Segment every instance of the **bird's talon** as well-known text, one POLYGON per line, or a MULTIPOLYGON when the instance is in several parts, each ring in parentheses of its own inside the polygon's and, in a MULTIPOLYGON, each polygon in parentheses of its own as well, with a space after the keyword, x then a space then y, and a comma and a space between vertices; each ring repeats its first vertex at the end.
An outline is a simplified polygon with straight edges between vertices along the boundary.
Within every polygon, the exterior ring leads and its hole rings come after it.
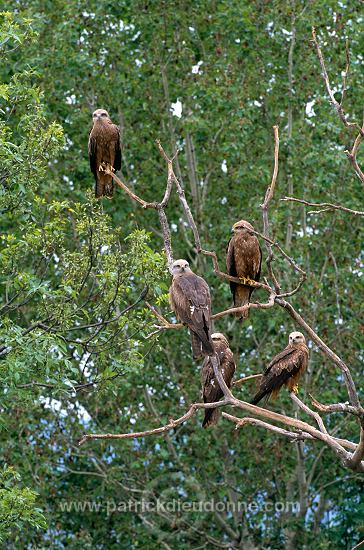
POLYGON ((254 281, 248 277, 239 277, 239 278, 243 283, 244 284, 248 285, 249 286, 254 285, 255 281, 254 281))

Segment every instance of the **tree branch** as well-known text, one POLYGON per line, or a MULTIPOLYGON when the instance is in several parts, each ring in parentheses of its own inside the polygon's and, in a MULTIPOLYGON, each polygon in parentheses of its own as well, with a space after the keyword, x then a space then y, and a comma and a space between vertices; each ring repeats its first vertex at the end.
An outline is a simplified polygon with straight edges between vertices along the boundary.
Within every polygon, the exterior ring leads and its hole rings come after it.
MULTIPOLYGON (((339 117, 345 126, 349 128, 356 128, 359 126, 355 123, 349 122, 346 117, 344 111, 342 107, 342 100, 340 104, 335 98, 333 91, 332 91, 329 79, 324 60, 319 43, 317 38, 316 31, 315 27, 312 27, 312 31, 313 41, 315 45, 317 53, 320 63, 322 71, 322 75, 326 85, 326 88, 330 98, 332 104, 339 117)), ((346 84, 346 78, 345 81, 346 84)))
POLYGON ((290 395, 291 398, 297 405, 300 408, 310 416, 315 419, 318 425, 321 432, 326 434, 328 433, 323 421, 319 414, 313 411, 306 405, 300 400, 294 392, 291 392, 290 395))
POLYGON ((269 221, 268 214, 269 204, 273 197, 278 173, 279 159, 279 131, 278 126, 273 126, 275 146, 274 151, 274 167, 271 182, 266 191, 264 202, 261 206, 263 214, 263 233, 266 243, 268 254, 266 261, 268 272, 273 282, 277 294, 281 288, 276 278, 272 269, 271 264, 273 257, 272 245, 269 241, 269 221))
POLYGON ((183 423, 192 417, 198 409, 203 409, 221 407, 229 403, 225 400, 214 403, 196 403, 192 404, 187 412, 182 416, 176 420, 170 419, 168 424, 158 428, 150 430, 120 434, 113 434, 109 433, 105 434, 84 434, 77 445, 82 446, 87 441, 93 439, 126 439, 143 437, 151 435, 157 435, 168 431, 183 423))
POLYGON ((308 214, 317 214, 328 211, 333 210, 338 210, 346 212, 351 214, 355 216, 364 216, 364 211, 353 210, 343 206, 330 203, 315 203, 309 202, 305 200, 292 197, 285 197, 279 200, 285 202, 295 202, 307 205, 308 206, 312 206, 316 208, 324 208, 324 210, 312 211, 308 212, 308 214))
MULTIPOLYGON (((293 440, 299 441, 304 439, 319 440, 333 450, 345 466, 356 471, 364 471, 362 430, 359 445, 346 440, 333 437, 328 433, 320 416, 292 394, 292 400, 305 412, 317 422, 319 430, 306 422, 259 407, 235 398, 225 382, 221 373, 219 357, 216 353, 210 357, 214 373, 224 395, 224 400, 217 403, 194 403, 184 415, 159 428, 138 432, 122 434, 85 434, 79 444, 91 439, 124 439, 161 434, 183 423, 192 417, 198 409, 220 407, 229 405, 259 417, 266 418, 269 422, 254 418, 239 419, 224 412, 222 416, 235 422, 238 427, 248 423, 263 427, 293 440), (296 431, 290 431, 276 426, 270 422, 278 422, 296 431), (352 453, 344 449, 351 449, 352 453)), ((284 297, 297 292, 306 277, 306 273, 296 263, 279 245, 270 239, 268 213, 269 205, 274 195, 278 172, 279 140, 278 126, 274 126, 275 145, 274 156, 274 166, 271 183, 267 189, 262 207, 263 217, 263 234, 253 231, 266 242, 268 253, 267 264, 269 274, 273 282, 274 290, 266 283, 252 283, 252 286, 261 287, 269 293, 268 303, 254 303, 220 312, 211 317, 215 320, 229 314, 241 313, 247 309, 269 309, 276 304, 285 309, 288 313, 306 332, 326 356, 330 358, 342 371, 351 402, 351 410, 355 410, 359 417, 362 410, 349 368, 319 337, 284 297), (273 246, 277 249, 294 270, 302 276, 296 289, 288 293, 278 294, 281 287, 272 270, 271 263, 274 259, 273 246)), ((159 142, 157 142, 160 151, 167 164, 167 186, 162 203, 146 203, 141 199, 136 202, 159 211, 166 253, 169 263, 173 259, 167 218, 163 209, 167 204, 174 183, 189 224, 194 236, 196 251, 212 258, 215 275, 226 281, 240 282, 240 279, 232 277, 220 271, 216 252, 202 249, 199 233, 186 199, 183 188, 173 171, 173 161, 177 153, 170 159, 159 142)), ((162 324, 157 329, 182 328, 183 324, 169 323, 154 307, 147 303, 149 308, 162 324)), ((261 375, 252 375, 236 381, 235 386, 261 375)), ((136 195, 127 193, 136 201, 136 195)))
POLYGON ((277 433, 295 441, 309 439, 313 440, 315 438, 308 433, 302 432, 292 432, 278 427, 263 421, 255 418, 247 417, 242 418, 236 417, 225 412, 222 412, 222 416, 227 419, 235 423, 237 427, 234 429, 239 429, 243 427, 248 424, 251 424, 256 426, 263 427, 275 433, 277 433))
POLYGON ((256 375, 252 375, 245 377, 241 378, 237 380, 232 383, 232 386, 238 386, 247 382, 253 379, 261 378, 262 376, 262 374, 254 374, 256 375))
POLYGON ((310 394, 308 394, 311 400, 314 407, 320 411, 325 413, 338 412, 346 412, 362 418, 364 417, 364 410, 360 407, 354 407, 346 403, 339 403, 326 405, 319 402, 310 394))

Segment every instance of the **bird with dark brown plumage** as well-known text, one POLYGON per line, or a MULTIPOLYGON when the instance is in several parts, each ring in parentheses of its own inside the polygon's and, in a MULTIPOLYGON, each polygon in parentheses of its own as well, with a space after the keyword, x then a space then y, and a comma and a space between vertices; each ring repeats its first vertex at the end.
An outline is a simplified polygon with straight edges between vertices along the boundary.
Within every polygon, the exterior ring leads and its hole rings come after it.
MULTIPOLYGON (((253 226, 245 220, 241 220, 234 224, 232 228, 233 235, 228 244, 226 259, 227 273, 232 276, 242 279, 242 284, 230 282, 230 286, 235 307, 240 307, 249 303, 254 287, 243 283, 251 281, 259 282, 261 269, 261 264, 262 254, 258 239, 250 230, 254 230, 253 226)), ((242 313, 237 313, 238 319, 247 319, 249 315, 249 309, 242 313)))
POLYGON ((197 275, 191 270, 187 261, 183 259, 174 262, 172 266, 172 282, 169 293, 171 306, 180 321, 189 328, 191 336, 191 342, 194 359, 198 360, 204 356, 214 353, 211 337, 211 300, 209 287, 205 280, 197 275))
POLYGON ((113 179, 110 174, 105 173, 106 168, 113 171, 121 170, 121 158, 120 135, 119 129, 111 120, 107 111, 103 109, 96 109, 93 114, 93 125, 89 137, 88 147, 90 166, 95 178, 95 195, 97 199, 103 196, 112 199, 114 188, 113 179))
MULTIPOLYGON (((221 333, 213 333, 211 337, 215 351, 218 355, 219 359, 219 368, 226 385, 230 388, 236 367, 233 354, 230 349, 228 339, 221 333)), ((219 401, 224 394, 220 387, 217 379, 214 373, 211 357, 205 357, 202 369, 202 387, 203 399, 205 403, 211 403, 219 401)), ((220 412, 218 408, 205 409, 205 416, 202 425, 204 428, 217 424, 220 414, 220 412)))
POLYGON ((303 334, 299 332, 292 332, 289 336, 289 342, 287 347, 281 352, 274 357, 263 373, 258 391, 250 403, 255 405, 265 397, 267 401, 271 397, 275 400, 280 390, 285 385, 290 392, 298 393, 298 382, 308 365, 309 351, 303 334))

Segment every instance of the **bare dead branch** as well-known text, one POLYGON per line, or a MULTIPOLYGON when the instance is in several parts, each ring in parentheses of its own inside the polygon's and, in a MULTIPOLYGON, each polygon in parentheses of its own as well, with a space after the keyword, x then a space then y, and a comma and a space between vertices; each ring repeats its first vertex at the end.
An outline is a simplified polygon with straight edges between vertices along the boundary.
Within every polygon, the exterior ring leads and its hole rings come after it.
MULTIPOLYGON (((333 450, 345 466, 355 471, 364 471, 362 434, 358 445, 347 440, 336 438, 328 433, 320 415, 311 409, 292 394, 292 400, 305 412, 317 422, 319 430, 306 422, 253 405, 235 398, 222 377, 218 355, 215 353, 211 358, 215 376, 224 394, 224 400, 217 403, 208 404, 196 403, 181 417, 176 420, 171 420, 165 426, 147 431, 122 434, 86 434, 78 444, 82 444, 89 439, 123 439, 161 434, 185 422, 200 408, 211 408, 229 405, 259 417, 265 418, 269 422, 254 418, 239 418, 223 413, 225 417, 235 422, 238 427, 248 423, 255 424, 297 441, 305 439, 319 440, 333 450), (295 431, 291 431, 275 426, 276 421, 295 431)), ((298 266, 294 259, 285 252, 280 245, 270 238, 268 213, 269 205, 273 197, 278 173, 279 140, 278 127, 274 127, 275 148, 274 153, 274 166, 271 183, 267 189, 262 207, 263 215, 263 234, 254 232, 266 242, 268 253, 267 266, 275 291, 267 282, 250 285, 260 287, 269 293, 268 303, 253 303, 237 308, 232 308, 213 315, 214 320, 229 314, 241 313, 247 309, 265 309, 273 307, 277 304, 287 310, 289 315, 299 324, 319 347, 342 371, 351 401, 352 410, 362 411, 349 368, 318 336, 313 330, 295 310, 292 305, 282 298, 298 291, 306 277, 306 273, 298 266), (281 287, 271 268, 273 257, 273 246, 277 249, 294 270, 300 274, 301 278, 297 288, 287 294, 277 294, 281 287)), ((232 277, 220 271, 216 252, 202 249, 199 233, 192 214, 187 202, 183 188, 174 173, 173 162, 175 155, 171 160, 166 154, 161 144, 157 141, 160 152, 167 163, 167 186, 162 203, 145 203, 148 207, 155 208, 159 212, 165 248, 171 252, 167 257, 169 262, 173 260, 168 223, 164 208, 168 202, 172 188, 174 183, 190 227, 194 236, 196 251, 212 258, 214 273, 220 278, 227 281, 241 282, 238 278, 232 277)), ((183 328, 182 324, 169 322, 154 307, 147 303, 149 308, 161 323, 157 330, 183 328)), ((236 381, 235 386, 261 375, 252 375, 236 381)), ((143 205, 142 199, 141 198, 138 202, 143 205)), ((360 142, 356 146, 355 154, 360 142)), ((129 195, 135 200, 135 196, 129 195)))
MULTIPOLYGON (((269 226, 268 211, 270 202, 273 197, 278 174, 279 158, 279 131, 278 126, 273 126, 275 146, 274 151, 274 167, 271 182, 266 191, 264 201, 261 206, 263 214, 263 234, 265 239, 269 239, 269 226)), ((281 288, 275 275, 272 268, 271 263, 273 259, 273 255, 272 246, 270 242, 266 240, 266 246, 268 254, 266 261, 267 268, 277 294, 278 294, 281 288)))
POLYGON ((313 41, 316 48, 317 53, 320 63, 322 71, 322 75, 325 82, 327 91, 329 95, 331 103, 345 126, 349 128, 356 128, 359 126, 355 123, 349 122, 346 117, 341 103, 336 100, 330 84, 330 82, 326 68, 324 59, 321 50, 317 37, 315 27, 312 27, 312 31, 313 41))
POLYGON ((313 411, 306 405, 300 400, 294 392, 291 392, 290 395, 291 398, 298 406, 300 408, 310 416, 315 419, 318 425, 321 432, 326 434, 328 433, 323 421, 319 414, 313 411))
POLYGON ((214 320, 216 320, 227 315, 241 313, 241 314, 246 311, 253 309, 268 309, 274 307, 275 303, 276 293, 272 292, 269 297, 268 302, 264 303, 255 302, 257 303, 249 303, 245 305, 238 307, 233 307, 213 315, 210 317, 214 320))
POLYGON ((229 401, 227 402, 231 402, 235 399, 234 398, 231 391, 227 385, 224 379, 220 370, 220 361, 219 354, 216 352, 211 356, 210 357, 213 368, 214 374, 219 384, 220 388, 223 391, 225 399, 229 401))
POLYGON ((109 433, 105 434, 84 434, 77 445, 82 446, 87 441, 93 439, 126 439, 144 437, 152 435, 157 435, 168 431, 183 423, 192 417, 198 409, 204 409, 221 407, 229 403, 225 400, 214 403, 196 403, 192 404, 187 412, 179 418, 175 420, 171 419, 169 420, 168 424, 158 428, 150 430, 120 434, 113 434, 109 433))
POLYGON ((358 445, 349 462, 349 467, 355 471, 358 467, 358 471, 364 471, 359 468, 364 457, 364 429, 362 428, 361 427, 360 434, 360 440, 358 445))
POLYGON ((364 545, 364 538, 363 540, 353 547, 351 550, 358 550, 358 549, 363 547, 364 545))
POLYGON ((162 324, 162 327, 158 327, 160 328, 175 329, 179 329, 183 328, 184 325, 181 323, 171 323, 161 315, 155 307, 150 304, 150 303, 146 302, 147 306, 150 310, 157 318, 162 324))
MULTIPOLYGON (((224 400, 214 403, 194 403, 184 415, 175 420, 171 419, 168 424, 155 429, 138 432, 119 434, 85 434, 79 442, 79 446, 91 439, 126 439, 142 437, 161 434, 183 423, 194 415, 197 409, 202 409, 220 407, 227 405, 231 405, 253 414, 267 418, 271 421, 282 423, 291 427, 299 431, 298 435, 322 441, 328 445, 340 458, 345 466, 355 471, 364 472, 364 462, 358 458, 362 452, 362 444, 356 445, 349 441, 336 438, 320 431, 305 422, 238 400, 232 394, 230 390, 226 385, 219 368, 219 359, 217 354, 211 357, 215 375, 225 396, 224 400), (354 453, 346 452, 345 447, 354 451, 354 453)), ((283 435, 292 438, 292 433, 285 430, 276 430, 277 427, 267 423, 265 427, 283 435)), ((237 419, 240 423, 242 419, 237 419)))
MULTIPOLYGON (((213 266, 214 273, 222 280, 230 282, 234 282, 241 285, 241 280, 237 277, 231 276, 225 273, 220 270, 217 255, 215 251, 209 251, 201 248, 200 253, 212 258, 213 266)), ((246 286, 251 286, 255 288, 261 288, 265 290, 269 293, 273 292, 272 288, 267 284, 262 283, 251 280, 252 281, 246 281, 246 286)))
POLYGON ((235 423, 237 427, 234 429, 239 429, 243 427, 248 424, 251 424, 256 426, 263 427, 268 430, 296 441, 301 440, 310 439, 314 439, 314 437, 308 433, 302 432, 292 432, 278 427, 263 421, 255 418, 247 417, 242 418, 236 417, 225 412, 222 412, 222 416, 227 419, 235 423))
POLYGON ((349 43, 347 39, 345 45, 346 63, 346 67, 343 76, 343 86, 341 98, 340 102, 340 106, 342 107, 347 89, 347 78, 349 73, 350 67, 350 62, 349 43))
MULTIPOLYGON (((218 313, 210 315, 212 320, 216 320, 221 318, 227 315, 241 313, 247 310, 254 309, 266 309, 274 307, 275 296, 276 296, 274 292, 272 292, 267 303, 258 303, 260 302, 246 304, 246 305, 237 307, 233 307, 218 313)), ((166 329, 181 329, 184 325, 181 323, 171 323, 157 311, 155 307, 150 304, 146 302, 147 306, 158 319, 162 324, 156 327, 161 330, 166 329)))
POLYGON ((262 374, 254 374, 256 375, 252 375, 235 380, 232 384, 234 387, 245 383, 248 381, 262 377, 262 374))
POLYGON ((164 245, 167 261, 168 266, 170 271, 173 263, 173 258, 171 242, 171 236, 166 215, 164 209, 161 204, 157 207, 161 227, 162 229, 164 245))
MULTIPOLYGON (((233 398, 232 404, 236 407, 248 412, 248 413, 253 414, 267 418, 271 421, 278 422, 308 433, 316 439, 325 443, 339 456, 344 463, 351 458, 351 454, 346 452, 344 448, 343 440, 340 442, 335 438, 327 434, 323 433, 309 424, 300 420, 277 413, 264 408, 258 407, 249 403, 233 398)), ((349 446, 352 450, 357 445, 345 441, 345 446, 349 446)))
POLYGON ((299 267, 292 257, 287 254, 279 244, 279 243, 267 237, 261 233, 254 230, 250 230, 250 232, 260 237, 272 246, 272 247, 276 247, 283 256, 293 268, 295 270, 306 277, 306 273, 303 269, 299 267))
MULTIPOLYGON (((158 140, 157 142, 159 149, 163 151, 163 154, 168 163, 168 171, 166 189, 161 203, 155 202, 149 203, 140 198, 127 187, 109 167, 106 166, 105 173, 111 175, 116 184, 128 194, 130 198, 139 204, 144 208, 152 208, 158 211, 158 214, 162 231, 165 251, 169 270, 170 270, 173 263, 173 258, 171 242, 171 236, 165 211, 165 209, 168 203, 173 185, 173 175, 172 160, 168 159, 158 140)), ((172 159, 176 158, 177 152, 176 152, 172 159)))
POLYGON ((323 210, 313 211, 308 212, 308 214, 318 214, 322 212, 325 212, 333 210, 338 210, 346 212, 351 214, 355 216, 364 216, 364 211, 353 210, 343 206, 330 203, 313 203, 302 199, 298 199, 294 197, 285 197, 279 200, 283 202, 295 202, 307 205, 308 206, 312 206, 316 208, 323 208, 323 210))
POLYGON ((145 201, 138 196, 129 189, 127 185, 123 183, 119 177, 110 169, 107 166, 105 169, 105 173, 108 175, 112 176, 112 177, 116 184, 128 194, 131 199, 138 203, 144 208, 156 208, 157 204, 158 203, 149 203, 145 201))
POLYGON ((362 125, 362 126, 355 140, 351 151, 345 151, 346 154, 355 172, 361 181, 364 184, 364 174, 360 168, 357 161, 357 153, 364 136, 364 119, 362 125))
POLYGON ((326 405, 321 403, 314 398, 310 393, 309 396, 312 402, 312 405, 316 408, 321 412, 325 413, 340 412, 340 413, 345 412, 362 418, 364 415, 364 410, 360 407, 354 407, 346 403, 339 403, 326 405))

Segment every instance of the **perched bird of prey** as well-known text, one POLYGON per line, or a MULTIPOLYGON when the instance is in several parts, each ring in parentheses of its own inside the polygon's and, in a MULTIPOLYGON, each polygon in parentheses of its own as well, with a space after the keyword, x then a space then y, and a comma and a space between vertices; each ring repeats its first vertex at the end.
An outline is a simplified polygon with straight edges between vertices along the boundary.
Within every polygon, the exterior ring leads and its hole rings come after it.
POLYGON ((274 357, 263 373, 258 391, 253 399, 250 403, 255 405, 265 396, 267 401, 271 395, 275 399, 284 384, 290 392, 298 393, 298 382, 308 364, 309 352, 304 335, 299 332, 292 332, 289 336, 289 344, 285 349, 274 357))
POLYGON ((114 189, 112 176, 105 173, 105 168, 108 167, 113 171, 121 170, 121 158, 120 135, 119 129, 111 120, 107 111, 103 109, 97 109, 93 114, 93 125, 89 137, 88 148, 90 164, 90 168, 94 175, 96 183, 95 188, 95 193, 96 199, 105 196, 112 199, 114 189))
MULTIPOLYGON (((229 343, 226 337, 221 333, 215 333, 210 336, 213 342, 214 348, 218 355, 220 360, 220 370, 227 385, 230 388, 232 380, 236 367, 233 354, 229 347, 229 343)), ((218 401, 224 395, 215 376, 210 357, 205 357, 202 369, 202 387, 203 399, 205 403, 210 403, 218 401)), ((217 424, 220 414, 219 408, 213 409, 205 409, 205 416, 202 425, 204 428, 217 424)))
MULTIPOLYGON (((262 254, 258 239, 250 230, 254 230, 251 224, 243 220, 241 220, 233 225, 232 230, 234 234, 228 243, 226 259, 227 273, 232 276, 240 278, 242 281, 247 283, 252 280, 258 282, 260 278, 262 254)), ((251 295, 255 287, 230 282, 230 286, 235 307, 239 307, 249 303, 251 295)), ((240 319, 244 319, 248 318, 249 310, 243 313, 236 314, 240 319)))
POLYGON ((172 283, 169 292, 171 306, 180 321, 189 328, 191 336, 191 340, 193 356, 196 360, 206 355, 213 354, 214 352, 210 334, 211 330, 211 300, 209 287, 205 280, 192 272, 187 261, 183 259, 174 262, 172 266, 172 283))

